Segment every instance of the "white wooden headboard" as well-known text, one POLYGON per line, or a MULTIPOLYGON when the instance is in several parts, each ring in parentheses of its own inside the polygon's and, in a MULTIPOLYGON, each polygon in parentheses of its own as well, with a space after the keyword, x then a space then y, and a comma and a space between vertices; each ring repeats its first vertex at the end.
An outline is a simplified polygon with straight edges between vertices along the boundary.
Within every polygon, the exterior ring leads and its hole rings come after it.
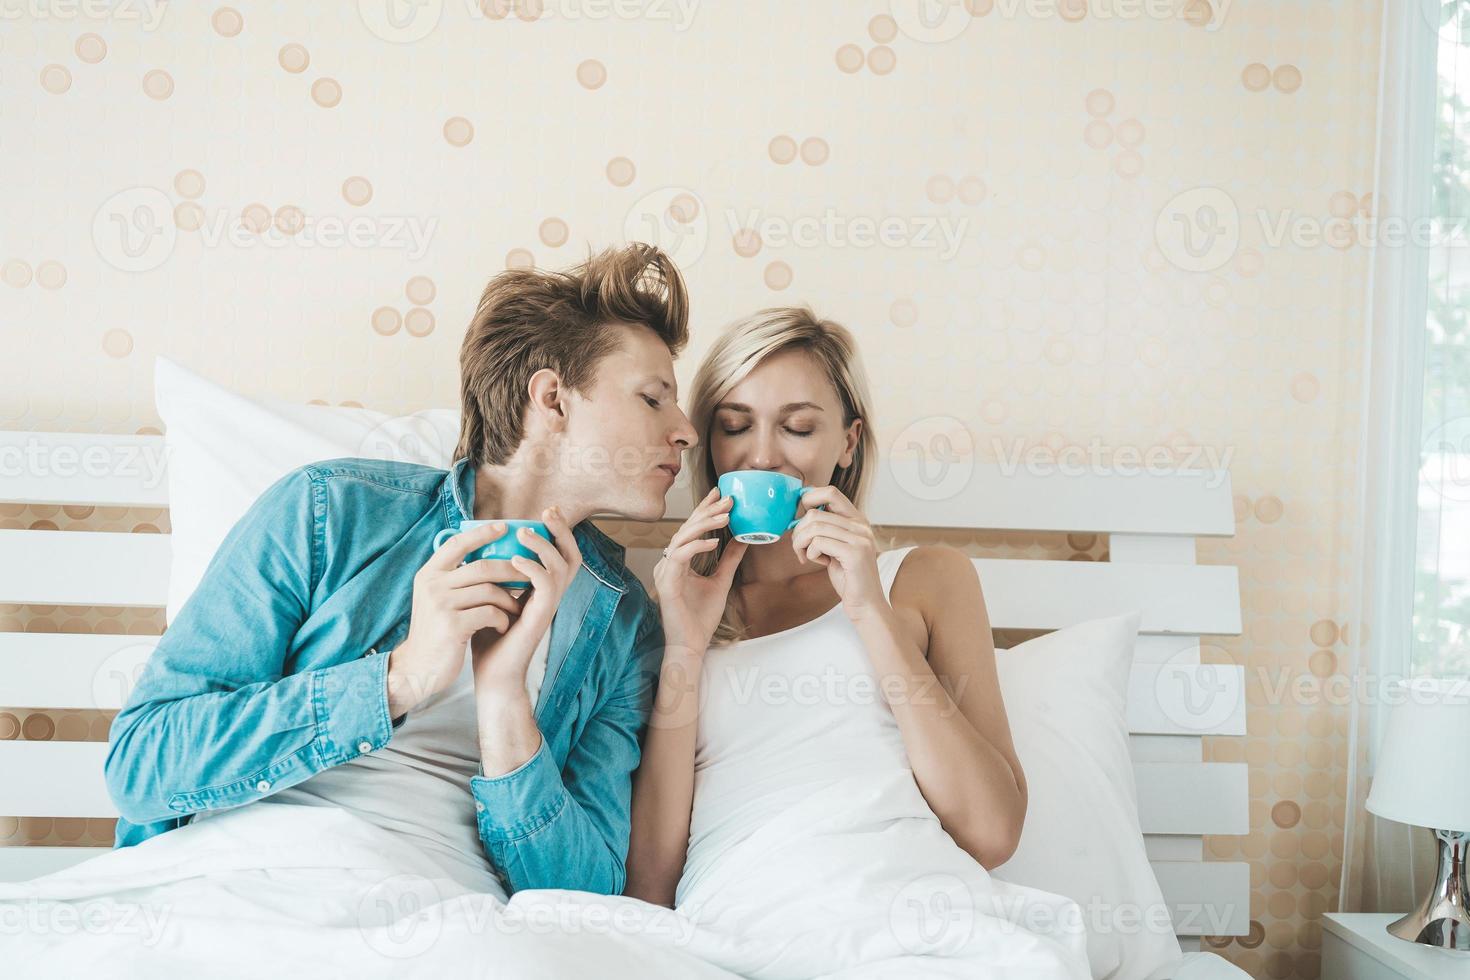
MULTIPOLYGON (((985 589, 989 617, 995 629, 1048 630, 1138 607, 1144 611, 1126 710, 1145 844, 1185 950, 1198 949, 1198 937, 1248 933, 1250 887, 1247 863, 1204 861, 1202 835, 1243 835, 1249 833, 1247 765, 1202 762, 1202 736, 1244 736, 1246 729, 1243 667, 1200 663, 1200 636, 1241 633, 1237 569, 1196 564, 1195 538, 1233 536, 1235 510, 1227 471, 1044 473, 964 461, 940 480, 917 460, 893 458, 881 465, 865 510, 874 525, 1108 534, 1110 562, 974 558, 985 589)), ((158 534, 0 530, 0 604, 164 607, 170 562, 169 538, 158 534)), ((123 459, 162 460, 162 437, 0 432, 0 463, 7 462, 0 502, 167 507, 167 491, 157 466, 125 465, 123 459), (50 461, 42 467, 13 466, 29 457, 50 461), (107 464, 86 466, 86 453, 107 464)), ((0 707, 119 709, 153 646, 148 637, 125 635, 0 633, 0 707)), ((0 816, 116 817, 103 780, 104 742, 0 740, 0 816)), ((21 880, 68 866, 104 850, 96 847, 0 846, 0 880, 21 880)), ((682 519, 691 509, 686 475, 670 492, 667 519, 682 519)), ((630 548, 628 566, 647 583, 658 551, 630 548)))

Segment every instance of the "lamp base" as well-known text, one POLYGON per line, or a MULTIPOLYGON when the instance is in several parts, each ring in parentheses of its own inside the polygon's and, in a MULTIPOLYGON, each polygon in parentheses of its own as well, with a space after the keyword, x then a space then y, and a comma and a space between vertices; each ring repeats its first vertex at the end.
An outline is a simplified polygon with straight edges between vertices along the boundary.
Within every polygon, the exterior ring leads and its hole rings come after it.
POLYGON ((1438 843, 1438 869, 1433 887, 1421 905, 1415 910, 1386 926, 1387 932, 1401 939, 1423 945, 1457 951, 1470 952, 1470 888, 1467 884, 1467 855, 1470 851, 1470 832, 1431 830, 1438 843))

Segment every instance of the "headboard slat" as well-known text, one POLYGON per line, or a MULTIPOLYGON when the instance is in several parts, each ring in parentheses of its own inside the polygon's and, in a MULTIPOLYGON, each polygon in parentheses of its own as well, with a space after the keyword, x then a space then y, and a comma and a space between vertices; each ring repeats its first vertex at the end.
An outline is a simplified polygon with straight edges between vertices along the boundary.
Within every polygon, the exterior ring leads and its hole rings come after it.
POLYGON ((139 635, 36 633, 0 633, 0 705, 11 707, 32 707, 115 710, 121 707, 159 639, 155 636, 139 635))
POLYGON ((124 607, 163 607, 166 601, 171 552, 168 535, 143 533, 17 530, 4 529, 0 531, 0 603, 124 607))
POLYGON ((0 431, 0 501, 77 505, 166 507, 167 501, 165 441, 162 436, 0 431))

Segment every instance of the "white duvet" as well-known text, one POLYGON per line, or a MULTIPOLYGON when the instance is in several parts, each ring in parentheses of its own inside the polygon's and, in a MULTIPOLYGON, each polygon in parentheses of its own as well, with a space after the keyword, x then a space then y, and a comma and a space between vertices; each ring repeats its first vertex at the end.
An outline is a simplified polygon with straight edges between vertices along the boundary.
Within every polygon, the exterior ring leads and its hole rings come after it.
POLYGON ((829 785, 732 847, 720 859, 691 864, 681 885, 678 912, 628 898, 561 890, 522 890, 508 902, 464 890, 408 842, 336 807, 282 805, 243 806, 25 883, 0 884, 0 960, 7 978, 312 976, 317 978, 646 977, 965 977, 1088 980, 1085 941, 1076 904, 1058 895, 994 880, 931 821, 908 817, 912 782, 852 780, 829 785))

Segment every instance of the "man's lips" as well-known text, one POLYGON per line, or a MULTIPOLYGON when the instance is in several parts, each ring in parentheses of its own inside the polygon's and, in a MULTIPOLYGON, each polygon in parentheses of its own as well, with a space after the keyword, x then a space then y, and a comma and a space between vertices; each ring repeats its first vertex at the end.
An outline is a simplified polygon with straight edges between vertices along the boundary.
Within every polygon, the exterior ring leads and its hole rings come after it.
POLYGON ((681 467, 669 464, 663 464, 657 467, 659 469, 670 474, 671 478, 676 479, 681 467))

